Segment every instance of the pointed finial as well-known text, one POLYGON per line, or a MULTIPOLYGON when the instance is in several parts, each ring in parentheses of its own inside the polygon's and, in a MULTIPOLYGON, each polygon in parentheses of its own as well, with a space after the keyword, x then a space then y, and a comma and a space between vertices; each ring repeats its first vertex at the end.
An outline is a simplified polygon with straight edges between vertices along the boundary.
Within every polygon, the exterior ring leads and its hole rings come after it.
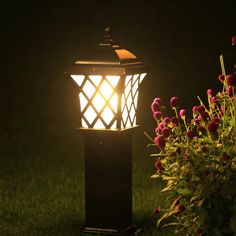
POLYGON ((112 33, 111 27, 109 26, 107 26, 104 30, 104 43, 111 44, 113 44, 112 33))

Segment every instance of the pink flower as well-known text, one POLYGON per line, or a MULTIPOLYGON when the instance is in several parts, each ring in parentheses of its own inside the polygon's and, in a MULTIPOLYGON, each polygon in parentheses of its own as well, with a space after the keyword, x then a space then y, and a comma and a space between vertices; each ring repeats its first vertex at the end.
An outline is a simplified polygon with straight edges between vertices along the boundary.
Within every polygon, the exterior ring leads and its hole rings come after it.
POLYGON ((209 132, 214 133, 217 131, 218 127, 218 123, 212 121, 211 120, 208 124, 207 128, 209 132))
POLYGON ((186 116, 187 112, 187 110, 186 109, 182 109, 179 111, 179 115, 182 117, 186 116))
POLYGON ((166 138, 168 138, 170 134, 170 129, 167 127, 166 127, 162 129, 162 135, 166 138))
POLYGON ((183 205, 179 205, 178 208, 179 211, 182 212, 187 208, 183 205))
POLYGON ((227 84, 230 86, 235 86, 236 84, 236 77, 232 74, 228 75, 226 77, 227 84))
POLYGON ((154 99, 154 103, 158 103, 160 107, 164 104, 163 103, 162 100, 158 97, 154 99))
POLYGON ((166 143, 165 139, 163 135, 157 135, 159 136, 155 137, 154 141, 159 148, 161 149, 165 148, 166 143))
POLYGON ((200 113, 204 112, 205 110, 204 106, 200 105, 198 106, 197 107, 197 111, 200 113))
POLYGON ((209 118, 209 116, 208 112, 204 111, 200 114, 200 116, 202 120, 207 120, 205 119, 209 118))
POLYGON ((207 91, 207 95, 211 97, 213 96, 213 90, 212 89, 208 89, 207 91))
POLYGON ((219 123, 219 118, 217 117, 213 117, 212 120, 212 122, 219 123))
POLYGON ((198 108, 198 106, 194 106, 192 109, 192 112, 195 113, 199 110, 197 110, 198 108))
POLYGON ((198 129, 199 129, 199 130, 202 134, 206 133, 206 128, 204 126, 200 125, 198 129))
POLYGON ((236 36, 232 36, 232 45, 236 45, 236 36))
POLYGON ((219 81, 223 83, 225 79, 225 76, 223 75, 219 75, 218 78, 219 81))
POLYGON ((160 212, 159 208, 154 208, 153 213, 156 215, 158 215, 160 212))
POLYGON ((163 168, 160 160, 158 160, 155 164, 155 168, 159 171, 157 172, 160 172, 165 169, 163 168))
POLYGON ((154 102, 151 104, 151 109, 153 113, 158 112, 156 111, 160 111, 160 105, 158 103, 154 102))
POLYGON ((170 118, 169 117, 165 117, 163 120, 164 125, 168 125, 170 122, 170 118))
POLYGON ((170 106, 173 107, 177 107, 178 103, 179 103, 179 101, 178 97, 172 97, 170 100, 170 106))
POLYGON ((163 129, 164 127, 163 123, 159 123, 158 126, 158 128, 163 129))
POLYGON ((191 139, 193 139, 195 136, 195 134, 193 130, 189 130, 188 132, 187 130, 187 137, 191 139))
POLYGON ((228 86, 227 90, 226 91, 229 96, 232 97, 236 94, 236 88, 235 88, 232 86, 228 86))
POLYGON ((179 121, 177 117, 172 117, 171 120, 171 122, 173 126, 177 126, 179 123, 179 121))
POLYGON ((162 129, 157 127, 155 130, 155 132, 157 135, 162 133, 162 129))
POLYGON ((201 118, 199 116, 194 118, 194 122, 197 124, 199 124, 201 120, 201 118))
POLYGON ((158 111, 156 111, 156 113, 155 111, 153 115, 154 119, 159 120, 162 116, 162 112, 158 111))
POLYGON ((211 97, 210 101, 212 102, 210 103, 216 103, 217 101, 217 97, 213 96, 215 97, 211 97))

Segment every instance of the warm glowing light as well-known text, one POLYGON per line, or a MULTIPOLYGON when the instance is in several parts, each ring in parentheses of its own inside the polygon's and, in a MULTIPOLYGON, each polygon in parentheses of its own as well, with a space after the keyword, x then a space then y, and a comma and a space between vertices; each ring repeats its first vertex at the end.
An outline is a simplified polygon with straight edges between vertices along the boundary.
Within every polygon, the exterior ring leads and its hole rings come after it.
POLYGON ((122 117, 122 122, 121 127, 123 128, 127 128, 136 125, 136 115, 138 96, 138 89, 140 82, 141 79, 143 79, 145 75, 146 74, 142 74, 142 78, 140 74, 135 74, 134 76, 130 75, 126 76, 125 81, 125 89, 124 93, 122 97, 121 103, 122 117))
POLYGON ((117 53, 117 54, 120 60, 135 59, 136 59, 136 56, 130 52, 124 49, 118 49, 114 51, 117 53))
POLYGON ((106 78, 113 87, 114 89, 116 87, 120 79, 120 76, 106 76, 106 78))
POLYGON ((102 114, 101 115, 102 119, 104 120, 106 124, 109 124, 112 120, 114 118, 114 114, 113 113, 109 107, 106 107, 102 114))
POLYGON ((83 88, 83 91, 86 96, 87 96, 90 100, 93 95, 96 89, 95 88, 90 81, 87 80, 83 88))
POLYGON ((98 87, 100 82, 101 82, 102 78, 102 76, 98 75, 90 75, 89 77, 93 83, 94 83, 96 87, 98 87))
MULTIPOLYGON (((111 129, 116 129, 118 124, 117 122, 117 118, 119 95, 117 90, 116 90, 121 78, 120 76, 108 75, 104 76, 100 75, 70 75, 73 79, 80 87, 80 91, 79 95, 81 112, 82 113, 81 124, 83 128, 87 128, 106 129, 109 127, 111 129)), ((140 84, 145 77, 146 73, 141 74, 127 75, 124 82, 124 90, 122 94, 120 94, 121 98, 121 128, 128 128, 136 125, 136 115, 138 99, 138 89, 140 84)), ((128 55, 126 50, 118 50, 119 55, 124 59, 128 55)))
POLYGON ((140 76, 140 82, 139 83, 141 84, 143 80, 147 73, 142 73, 140 76))
POLYGON ((79 95, 80 101, 80 106, 82 112, 86 106, 88 102, 88 101, 83 94, 84 93, 80 93, 79 95))
POLYGON ((79 85, 77 86, 81 86, 82 83, 85 77, 84 75, 71 75, 72 79, 79 85))

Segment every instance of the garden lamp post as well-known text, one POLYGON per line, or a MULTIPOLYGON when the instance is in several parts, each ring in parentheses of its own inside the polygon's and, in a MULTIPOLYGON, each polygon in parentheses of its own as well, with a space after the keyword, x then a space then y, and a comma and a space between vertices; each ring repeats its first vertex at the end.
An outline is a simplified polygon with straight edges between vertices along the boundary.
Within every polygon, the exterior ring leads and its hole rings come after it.
POLYGON ((75 63, 68 68, 67 72, 79 87, 80 121, 80 127, 78 130, 83 134, 85 141, 85 226, 82 232, 89 233, 94 233, 114 235, 129 235, 136 230, 132 223, 132 148, 131 139, 133 131, 136 126, 136 116, 139 87, 146 74, 146 66, 139 61, 132 53, 121 47, 113 41, 110 28, 106 27, 103 42, 98 44, 97 47, 78 59, 75 63))

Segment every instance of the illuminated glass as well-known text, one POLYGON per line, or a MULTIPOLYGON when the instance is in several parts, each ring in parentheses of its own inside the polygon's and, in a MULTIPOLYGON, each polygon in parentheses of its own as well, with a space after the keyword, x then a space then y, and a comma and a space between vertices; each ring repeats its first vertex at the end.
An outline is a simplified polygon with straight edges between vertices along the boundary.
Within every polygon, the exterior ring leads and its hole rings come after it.
POLYGON ((79 85, 77 86, 81 86, 82 83, 85 77, 84 75, 71 75, 72 79, 79 85))
POLYGON ((104 76, 100 75, 71 75, 74 81, 79 85, 80 89, 79 95, 81 112, 82 113, 81 124, 83 128, 110 129, 115 129, 120 126, 122 128, 128 128, 136 125, 136 115, 138 99, 138 89, 140 84, 145 77, 146 73, 141 73, 143 74, 126 75, 124 79, 124 89, 121 94, 117 92, 117 87, 121 79, 121 76, 109 75, 104 76), (119 111, 121 112, 121 124, 118 124, 117 116, 119 111), (120 109, 122 110, 118 110, 118 106, 119 98, 121 100, 120 109))

